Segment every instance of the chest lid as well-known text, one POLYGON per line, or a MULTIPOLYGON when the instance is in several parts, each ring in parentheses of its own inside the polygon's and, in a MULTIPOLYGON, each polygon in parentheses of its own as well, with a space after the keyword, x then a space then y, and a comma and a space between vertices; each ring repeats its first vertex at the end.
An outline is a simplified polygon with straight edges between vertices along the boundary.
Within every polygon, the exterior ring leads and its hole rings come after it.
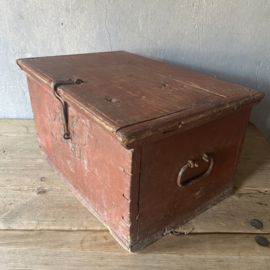
POLYGON ((257 103, 263 98, 264 94, 258 91, 203 75, 198 73, 126 52, 125 51, 97 53, 48 57, 21 59, 17 60, 18 65, 31 76, 48 85, 55 81, 62 80, 73 80, 80 79, 84 82, 80 84, 63 85, 58 87, 58 93, 67 103, 71 101, 91 114, 93 118, 116 135, 121 143, 127 148, 133 148, 153 136, 158 137, 165 136, 169 132, 176 130, 191 122, 199 124, 205 119, 221 115, 231 110, 239 109, 244 106, 257 103))

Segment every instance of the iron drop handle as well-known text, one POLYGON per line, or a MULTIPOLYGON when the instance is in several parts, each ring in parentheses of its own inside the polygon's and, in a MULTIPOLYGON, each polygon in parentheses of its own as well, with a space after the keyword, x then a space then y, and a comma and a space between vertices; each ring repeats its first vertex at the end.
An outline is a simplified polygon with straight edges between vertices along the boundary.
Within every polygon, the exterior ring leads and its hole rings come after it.
POLYGON ((202 158, 204 161, 209 163, 208 169, 202 174, 188 180, 184 182, 182 182, 182 177, 187 168, 191 168, 198 167, 198 164, 192 161, 193 160, 188 160, 188 161, 180 170, 177 179, 177 183, 179 187, 184 187, 189 186, 207 177, 211 172, 213 168, 214 162, 213 158, 208 155, 204 153, 202 157, 202 158))

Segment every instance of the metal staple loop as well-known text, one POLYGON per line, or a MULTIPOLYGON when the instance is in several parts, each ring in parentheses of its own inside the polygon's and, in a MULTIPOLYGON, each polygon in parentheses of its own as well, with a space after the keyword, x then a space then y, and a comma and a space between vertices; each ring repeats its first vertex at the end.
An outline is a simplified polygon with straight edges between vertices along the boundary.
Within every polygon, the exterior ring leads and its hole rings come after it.
POLYGON ((66 140, 71 139, 70 132, 68 128, 68 115, 67 108, 68 106, 66 102, 62 100, 57 91, 57 88, 62 85, 76 84, 80 84, 84 82, 80 79, 75 79, 77 80, 73 81, 70 79, 65 81, 59 80, 52 82, 51 87, 52 91, 54 95, 60 102, 62 106, 61 107, 61 113, 63 121, 64 132, 63 137, 66 140))
POLYGON ((187 168, 191 168, 198 167, 198 164, 192 161, 193 160, 188 160, 188 161, 180 170, 177 179, 177 183, 179 187, 185 187, 195 183, 198 181, 203 179, 207 177, 211 172, 213 168, 214 162, 213 158, 208 156, 207 154, 203 153, 203 154, 202 158, 205 162, 210 163, 208 168, 204 173, 193 178, 189 180, 182 183, 182 177, 187 168))

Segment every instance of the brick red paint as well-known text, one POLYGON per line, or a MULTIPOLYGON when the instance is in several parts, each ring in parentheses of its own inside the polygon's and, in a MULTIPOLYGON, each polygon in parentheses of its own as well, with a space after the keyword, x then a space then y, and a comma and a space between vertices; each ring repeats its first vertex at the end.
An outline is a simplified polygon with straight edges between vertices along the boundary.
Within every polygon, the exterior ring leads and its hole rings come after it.
POLYGON ((108 52, 91 54, 24 59, 16 61, 27 74, 32 107, 40 145, 48 161, 52 166, 68 184, 85 206, 110 228, 111 232, 123 247, 131 251, 138 251, 161 237, 169 230, 184 223, 214 204, 227 197, 231 193, 233 176, 237 167, 251 107, 259 102, 264 96, 261 92, 225 82, 196 73, 125 52, 108 52), (208 165, 200 159, 204 151, 214 158, 214 167, 209 176, 188 187, 179 187, 176 182, 179 171, 190 158, 199 164, 198 169, 188 169, 183 176, 186 180, 204 172, 208 165), (63 119, 60 108, 60 103, 53 94, 50 87, 52 82, 59 80, 78 79, 84 80, 82 84, 76 84, 60 86, 57 91, 61 99, 68 103, 68 124, 71 135, 71 140, 63 140, 63 119))

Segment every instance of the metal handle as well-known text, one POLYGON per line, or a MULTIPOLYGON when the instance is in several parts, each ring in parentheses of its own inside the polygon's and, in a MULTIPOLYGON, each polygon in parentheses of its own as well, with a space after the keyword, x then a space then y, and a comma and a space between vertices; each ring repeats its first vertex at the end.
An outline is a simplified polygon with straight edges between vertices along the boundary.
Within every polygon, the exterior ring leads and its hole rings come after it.
POLYGON ((204 173, 186 181, 183 184, 182 181, 182 177, 187 168, 191 168, 198 167, 198 164, 192 161, 193 160, 188 160, 188 162, 180 169, 177 180, 177 183, 179 187, 183 187, 191 185, 202 179, 206 178, 211 172, 213 168, 214 163, 213 158, 204 153, 202 157, 202 159, 206 162, 210 163, 208 168, 204 173))

